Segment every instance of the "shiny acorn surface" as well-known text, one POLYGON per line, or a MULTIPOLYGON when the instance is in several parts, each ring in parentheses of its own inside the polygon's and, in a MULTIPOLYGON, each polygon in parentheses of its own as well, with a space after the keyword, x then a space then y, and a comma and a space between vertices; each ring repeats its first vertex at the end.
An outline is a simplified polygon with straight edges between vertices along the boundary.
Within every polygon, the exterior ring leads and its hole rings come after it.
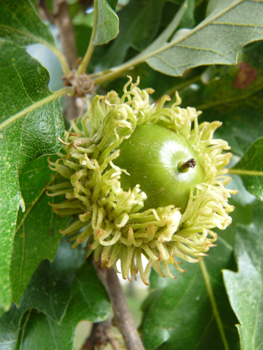
POLYGON ((189 198, 191 187, 196 184, 202 183, 204 178, 203 169, 199 159, 196 153, 186 139, 182 136, 171 130, 159 125, 153 124, 146 124, 137 127, 129 139, 123 141, 119 148, 120 150, 120 156, 116 159, 114 163, 121 168, 126 170, 130 176, 122 172, 121 181, 122 188, 126 191, 138 184, 148 197, 145 203, 144 209, 154 208, 167 206, 172 204, 179 208, 181 212, 184 212, 189 198))

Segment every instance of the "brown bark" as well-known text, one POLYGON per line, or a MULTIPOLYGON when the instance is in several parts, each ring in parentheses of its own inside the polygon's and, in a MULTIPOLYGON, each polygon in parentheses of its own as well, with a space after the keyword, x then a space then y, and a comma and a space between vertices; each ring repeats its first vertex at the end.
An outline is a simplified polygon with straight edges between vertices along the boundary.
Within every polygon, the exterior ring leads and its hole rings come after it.
POLYGON ((100 263, 95 263, 98 275, 105 286, 108 292, 114 314, 114 323, 122 334, 125 343, 128 350, 145 350, 137 330, 134 324, 133 319, 128 306, 124 293, 123 289, 120 283, 117 275, 114 269, 109 269, 102 267, 100 267, 100 263))
MULTIPOLYGON (((74 64, 78 58, 77 56, 77 52, 74 33, 74 30, 69 13, 69 9, 66 0, 55 0, 55 12, 54 21, 59 30, 59 33, 62 51, 71 69, 73 68, 74 64)), ((68 120, 70 120, 78 117, 79 113, 76 101, 76 97, 72 97, 66 96, 66 115, 68 120)))
POLYGON ((118 343, 111 333, 111 326, 109 322, 110 321, 102 321, 104 322, 94 323, 92 329, 92 330, 90 335, 83 346, 81 350, 103 350, 105 346, 109 343, 111 344, 114 350, 118 350, 119 348, 118 343))

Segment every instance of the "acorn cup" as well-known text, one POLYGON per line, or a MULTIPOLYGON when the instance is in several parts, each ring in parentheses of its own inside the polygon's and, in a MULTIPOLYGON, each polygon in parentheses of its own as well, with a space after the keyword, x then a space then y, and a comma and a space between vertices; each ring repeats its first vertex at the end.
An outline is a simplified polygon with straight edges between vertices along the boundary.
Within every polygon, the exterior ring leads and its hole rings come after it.
POLYGON ((114 90, 103 96, 94 96, 88 113, 72 124, 71 131, 66 133, 59 159, 54 163, 49 160, 50 168, 58 173, 56 184, 48 187, 49 196, 65 195, 65 201, 58 204, 50 204, 54 212, 62 216, 71 215, 74 219, 70 225, 60 232, 64 235, 73 236, 68 240, 73 241, 72 249, 86 240, 87 257, 93 253, 96 261, 101 257, 102 265, 116 268, 116 263, 120 259, 122 275, 124 279, 134 276, 139 272, 144 283, 148 285, 148 275, 152 266, 159 275, 165 277, 164 271, 169 277, 174 278, 169 269, 169 264, 174 265, 177 270, 184 272, 176 258, 192 262, 199 262, 216 240, 217 234, 212 230, 216 227, 223 230, 232 222, 228 214, 235 208, 227 203, 230 194, 235 192, 224 187, 231 179, 224 175, 224 168, 229 162, 232 154, 223 152, 230 149, 226 141, 212 138, 215 130, 221 125, 219 121, 198 123, 197 118, 200 113, 193 108, 183 109, 179 107, 181 101, 178 94, 176 102, 169 108, 164 107, 165 102, 170 100, 169 96, 164 96, 158 103, 150 104, 149 99, 152 89, 139 90, 139 78, 134 85, 130 77, 121 99, 114 90), (148 261, 146 268, 143 267, 142 254, 148 261))

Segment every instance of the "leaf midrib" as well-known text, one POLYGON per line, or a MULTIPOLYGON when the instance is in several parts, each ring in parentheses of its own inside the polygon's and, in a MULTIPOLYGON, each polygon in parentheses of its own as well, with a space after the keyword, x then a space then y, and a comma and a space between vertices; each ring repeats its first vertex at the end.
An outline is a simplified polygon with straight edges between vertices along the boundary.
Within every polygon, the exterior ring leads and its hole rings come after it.
POLYGON ((74 89, 75 88, 69 87, 67 87, 50 94, 49 96, 33 104, 19 112, 13 115, 8 118, 3 122, 0 125, 0 130, 2 130, 13 122, 25 115, 42 106, 64 95, 71 93, 73 93, 74 89))
POLYGON ((221 106, 223 104, 230 103, 246 99, 250 97, 252 95, 262 90, 263 88, 263 84, 261 84, 261 85, 246 93, 238 96, 233 96, 229 98, 225 98, 221 100, 218 100, 214 102, 208 103, 210 104, 205 104, 197 106, 196 107, 197 110, 202 110, 212 108, 217 106, 221 106))
POLYGON ((52 45, 46 41, 42 39, 41 38, 41 37, 36 36, 26 31, 19 30, 13 27, 2 25, 4 24, 0 24, 0 28, 3 28, 11 30, 14 32, 18 33, 22 35, 27 36, 34 39, 36 42, 41 43, 48 47, 49 48, 53 51, 56 46, 54 45, 52 45))
POLYGON ((24 215, 20 223, 17 227, 15 231, 15 236, 19 230, 24 223, 28 216, 40 199, 45 192, 46 191, 46 187, 50 186, 53 182, 54 182, 55 178, 54 176, 45 186, 39 193, 38 196, 36 196, 35 200, 31 203, 30 207, 24 215))

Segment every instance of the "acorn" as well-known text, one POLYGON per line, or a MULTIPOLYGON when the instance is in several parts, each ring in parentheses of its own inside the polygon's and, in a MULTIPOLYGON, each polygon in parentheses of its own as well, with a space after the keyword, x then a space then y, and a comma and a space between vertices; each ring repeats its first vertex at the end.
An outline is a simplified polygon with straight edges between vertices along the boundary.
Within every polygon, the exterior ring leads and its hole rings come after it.
POLYGON ((90 110, 84 116, 72 123, 72 128, 61 141, 64 146, 56 162, 50 162, 50 168, 58 173, 56 183, 48 188, 49 196, 65 195, 63 203, 51 204, 53 211, 62 216, 69 215, 73 217, 72 222, 61 233, 70 237, 69 241, 74 241, 72 248, 83 242, 88 250, 87 257, 92 254, 97 262, 101 258, 101 263, 109 268, 113 267, 117 270, 116 264, 120 259, 122 276, 129 279, 139 272, 144 283, 148 285, 148 275, 151 268, 165 278, 164 272, 173 279, 168 264, 174 265, 178 271, 184 272, 176 258, 198 263, 217 239, 214 228, 225 229, 232 221, 228 214, 235 208, 227 203, 232 191, 224 187, 231 179, 224 175, 224 168, 229 162, 231 156, 227 142, 213 138, 214 131, 221 125, 219 121, 198 123, 199 112, 189 107, 185 109, 179 107, 181 101, 177 93, 175 103, 168 108, 163 105, 171 99, 166 95, 157 103, 151 105, 149 95, 154 91, 150 89, 140 90, 139 79, 133 84, 130 77, 121 98, 114 90, 103 96, 96 95, 93 99, 90 110), (144 270, 142 261, 142 254, 149 262, 144 270))
POLYGON ((121 174, 121 186, 126 191, 140 183, 140 188, 146 193, 147 197, 144 203, 144 209, 163 207, 170 205, 180 208, 181 213, 183 213, 188 202, 192 186, 203 182, 204 178, 203 168, 198 156, 186 138, 175 132, 162 126, 154 124, 146 124, 138 126, 129 139, 123 141, 119 148, 120 150, 120 156, 116 159, 115 164, 129 172, 121 174))

